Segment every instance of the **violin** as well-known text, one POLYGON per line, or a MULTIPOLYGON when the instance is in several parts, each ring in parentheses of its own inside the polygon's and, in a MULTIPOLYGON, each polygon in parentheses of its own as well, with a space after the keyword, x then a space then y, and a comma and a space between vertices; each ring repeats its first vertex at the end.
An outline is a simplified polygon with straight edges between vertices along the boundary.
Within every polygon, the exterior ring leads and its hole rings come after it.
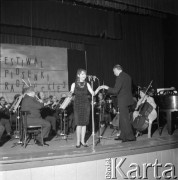
POLYGON ((51 106, 52 109, 55 110, 56 110, 60 102, 58 99, 57 101, 52 103, 51 106))

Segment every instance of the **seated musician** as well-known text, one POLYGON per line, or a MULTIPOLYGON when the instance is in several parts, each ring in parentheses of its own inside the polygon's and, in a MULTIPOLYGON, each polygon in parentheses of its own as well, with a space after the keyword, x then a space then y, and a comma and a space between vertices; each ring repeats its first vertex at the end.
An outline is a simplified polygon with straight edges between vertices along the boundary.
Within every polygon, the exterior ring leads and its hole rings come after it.
POLYGON ((105 115, 105 102, 104 98, 103 93, 100 93, 99 91, 98 96, 96 96, 96 101, 94 105, 95 105, 95 109, 97 116, 98 121, 100 121, 101 128, 102 127, 104 127, 106 122, 104 121, 106 120, 105 115))
POLYGON ((55 95, 54 97, 53 95, 52 100, 51 108, 55 110, 58 106, 59 102, 59 101, 55 95))
POLYGON ((5 130, 5 128, 0 122, 0 148, 3 144, 3 140, 1 138, 5 130))
MULTIPOLYGON (((17 111, 13 112, 13 108, 15 103, 17 99, 18 98, 20 98, 18 97, 22 95, 18 94, 15 94, 14 97, 13 102, 10 104, 12 104, 9 110, 11 114, 11 118, 10 118, 12 129, 13 127, 13 125, 16 124, 17 116, 18 116, 18 112, 17 111)), ((20 106, 19 107, 20 109, 20 106)))
POLYGON ((98 93, 98 101, 97 99, 98 103, 100 109, 101 108, 103 109, 103 113, 102 111, 103 115, 101 125, 103 125, 103 123, 106 124, 110 124, 110 127, 112 127, 112 120, 114 117, 115 116, 113 103, 111 98, 109 97, 111 96, 108 96, 104 97, 106 96, 102 94, 104 93, 98 93))
MULTIPOLYGON (((44 141, 44 145, 46 145, 48 145, 45 142, 46 138, 48 138, 48 135, 50 131, 51 127, 50 123, 47 120, 43 119, 42 119, 41 115, 40 110, 43 106, 43 102, 38 100, 37 99, 35 95, 34 87, 30 86, 31 87, 26 88, 25 95, 23 99, 22 100, 21 107, 21 111, 27 111, 30 113, 27 116, 27 125, 42 125, 42 136, 44 141)), ((40 146, 43 146, 41 136, 39 133, 38 136, 36 138, 36 144, 40 146)))
POLYGON ((10 137, 11 137, 11 133, 12 129, 11 131, 10 119, 9 106, 6 102, 4 97, 0 97, 0 128, 1 126, 0 131, 0 140, 4 132, 4 130, 6 130, 7 136, 10 137))
POLYGON ((145 108, 146 111, 149 111, 145 113, 147 113, 147 115, 146 119, 149 120, 149 123, 154 121, 156 119, 157 115, 156 109, 155 111, 157 105, 156 104, 153 97, 150 96, 149 92, 146 92, 146 90, 148 89, 144 88, 140 90, 140 98, 137 103, 135 110, 133 113, 133 121, 139 116, 143 114, 140 114, 142 111, 144 107, 146 101, 150 106, 151 107, 150 111, 148 107, 148 109, 145 108))
POLYGON ((51 135, 56 135, 56 118, 57 117, 53 116, 54 112, 52 107, 50 107, 52 106, 50 101, 46 102, 45 101, 45 96, 43 92, 38 92, 37 97, 38 95, 38 98, 42 100, 44 106, 41 108, 44 109, 45 112, 46 110, 45 115, 42 110, 41 113, 42 117, 49 122, 50 122, 51 126, 51 135), (49 105, 51 106, 49 107, 48 105, 49 105), (48 111, 47 109, 48 107, 48 111))

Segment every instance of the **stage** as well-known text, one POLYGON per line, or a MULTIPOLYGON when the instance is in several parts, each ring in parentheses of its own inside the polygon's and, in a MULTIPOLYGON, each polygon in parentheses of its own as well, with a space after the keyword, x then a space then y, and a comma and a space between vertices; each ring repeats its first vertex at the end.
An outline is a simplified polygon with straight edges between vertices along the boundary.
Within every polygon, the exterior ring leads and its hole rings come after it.
MULTIPOLYGON (((178 164, 178 129, 175 129, 173 135, 168 135, 167 128, 165 125, 160 136, 156 126, 153 130, 152 138, 148 139, 146 132, 141 136, 137 137, 137 141, 121 143, 122 142, 114 140, 115 134, 113 136, 113 130, 108 126, 99 143, 96 145, 98 138, 98 133, 90 136, 87 142, 89 147, 76 148, 76 137, 75 133, 70 133, 66 141, 62 136, 54 137, 48 142, 49 146, 39 147, 31 140, 31 144, 24 148, 20 145, 14 146, 18 139, 12 139, 5 143, 0 149, 0 179, 5 180, 16 179, 20 180, 25 178, 30 180, 37 179, 76 179, 97 179, 95 180, 104 179, 109 179, 106 175, 106 158, 115 158, 116 163, 120 157, 128 158, 126 164, 134 162, 140 164, 151 162, 150 161, 154 163, 156 159, 162 164, 163 168, 165 164, 170 162, 174 165, 176 174, 177 176, 178 164), (94 137, 95 147, 93 144, 93 139, 94 137)), ((151 176, 147 179, 151 180, 154 179, 150 169, 147 175, 151 176)), ((115 178, 118 178, 119 174, 117 171, 115 178)), ((129 169, 127 166, 123 169, 129 169)), ((110 179, 114 179, 111 176, 110 179)))

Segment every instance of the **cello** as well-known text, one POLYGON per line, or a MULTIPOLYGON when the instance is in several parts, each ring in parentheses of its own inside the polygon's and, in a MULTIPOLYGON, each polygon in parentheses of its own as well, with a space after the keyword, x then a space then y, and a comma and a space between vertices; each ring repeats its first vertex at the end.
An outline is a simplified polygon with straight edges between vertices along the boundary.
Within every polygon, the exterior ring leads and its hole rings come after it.
POLYGON ((139 131, 144 131, 147 127, 148 129, 149 123, 150 122, 151 122, 156 119, 157 115, 157 113, 153 106, 148 102, 147 103, 147 99, 145 99, 147 92, 150 87, 152 83, 152 80, 148 87, 144 93, 145 94, 141 101, 140 105, 138 109, 140 110, 134 112, 137 112, 133 114, 133 120, 132 124, 135 129, 139 131))

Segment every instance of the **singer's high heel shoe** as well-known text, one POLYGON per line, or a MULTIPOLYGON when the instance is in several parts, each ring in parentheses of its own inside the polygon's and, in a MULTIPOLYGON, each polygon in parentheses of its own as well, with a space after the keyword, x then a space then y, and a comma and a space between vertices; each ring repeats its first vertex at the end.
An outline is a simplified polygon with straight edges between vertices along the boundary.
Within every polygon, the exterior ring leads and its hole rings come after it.
POLYGON ((88 147, 88 145, 86 144, 84 144, 80 142, 80 145, 84 147, 88 147))
POLYGON ((81 147, 81 143, 80 145, 76 145, 76 148, 80 148, 81 147))

